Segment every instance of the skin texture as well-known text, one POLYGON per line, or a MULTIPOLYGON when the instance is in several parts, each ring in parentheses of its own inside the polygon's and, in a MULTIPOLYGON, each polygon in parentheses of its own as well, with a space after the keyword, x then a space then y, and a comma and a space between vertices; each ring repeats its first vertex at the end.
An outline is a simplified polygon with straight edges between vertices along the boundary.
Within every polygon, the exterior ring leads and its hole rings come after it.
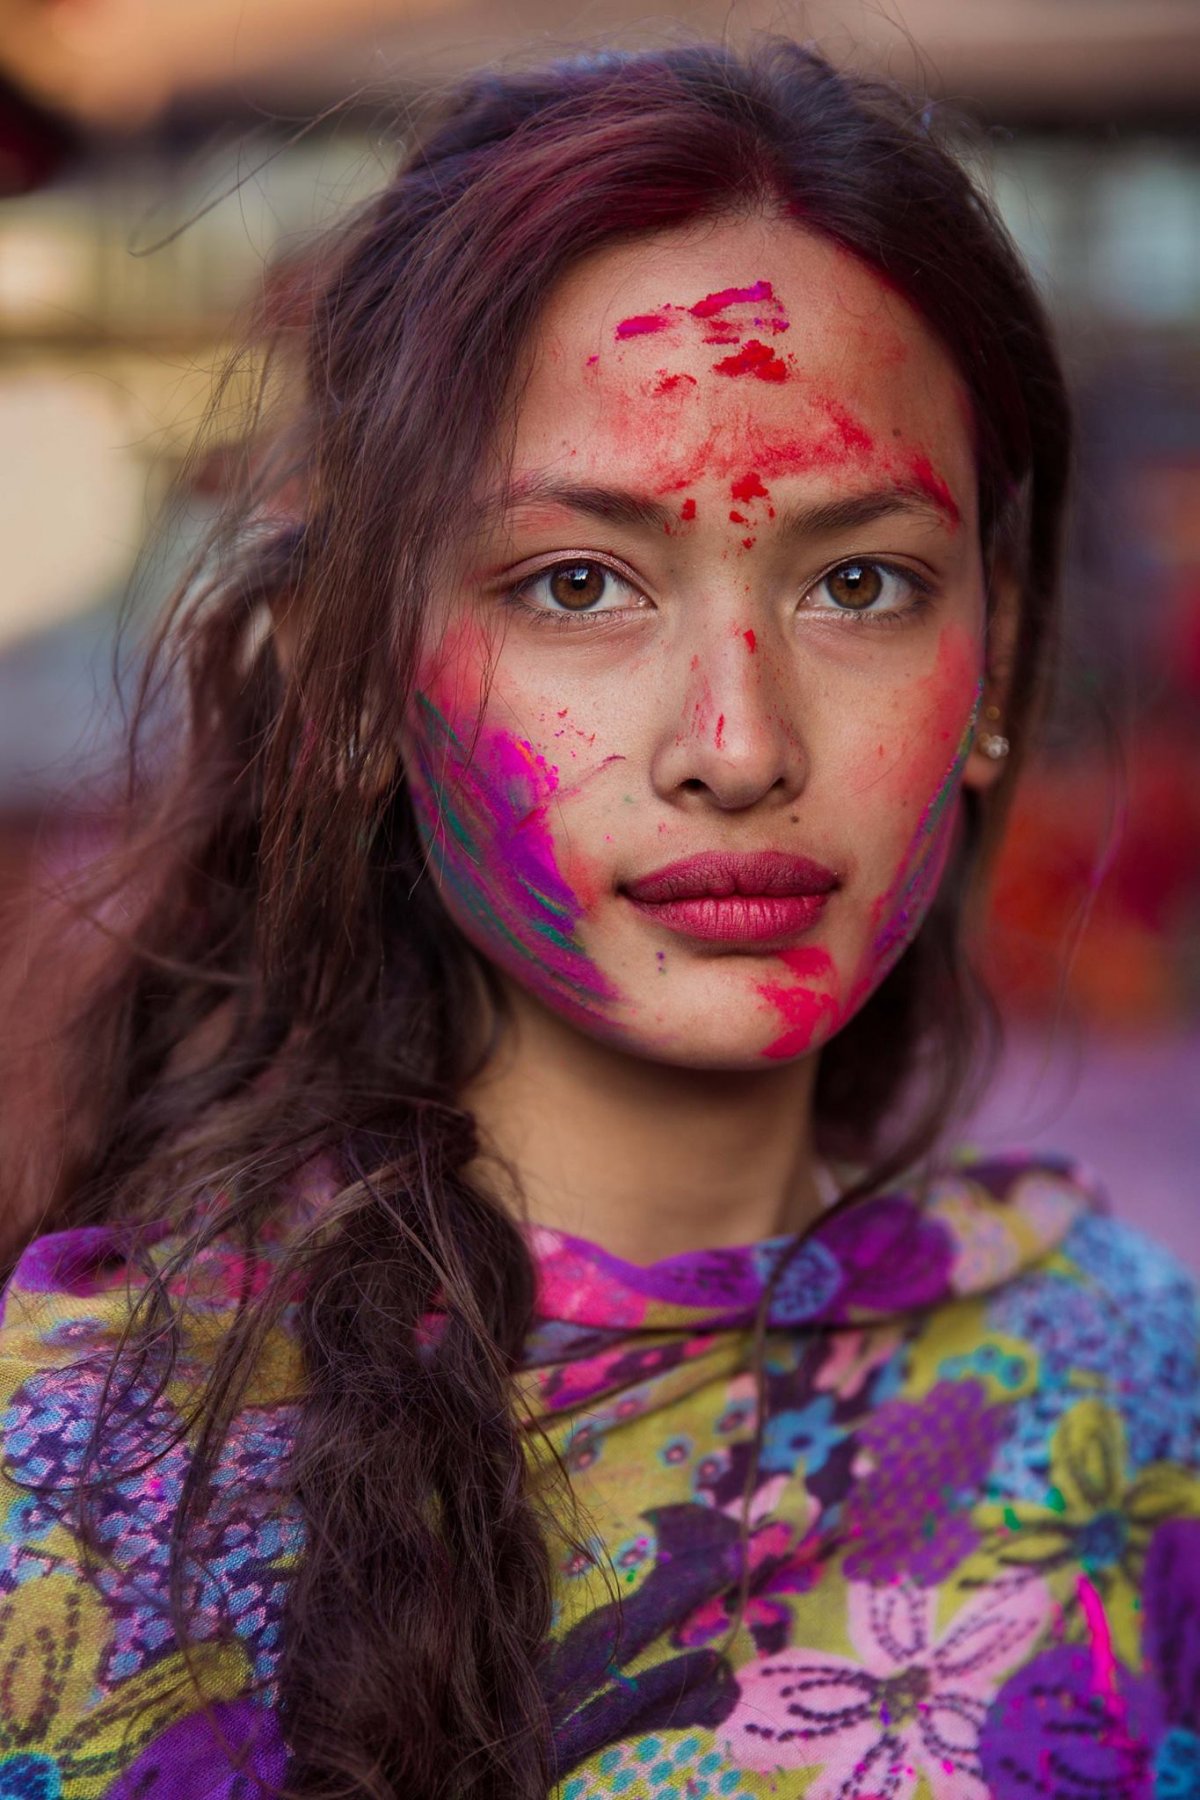
POLYGON ((841 249, 777 219, 743 219, 639 240, 588 259, 549 296, 514 405, 510 465, 494 460, 479 496, 479 530, 434 614, 404 748, 431 866, 451 918, 502 974, 515 1025, 469 1100, 492 1147, 516 1167, 533 1218, 584 1234, 636 1260, 798 1228, 817 1206, 810 1131, 812 1087, 820 1047, 866 999, 915 934, 946 863, 963 782, 987 783, 997 770, 971 746, 985 679, 985 580, 978 538, 970 412, 953 364, 905 302, 841 249), (813 926, 769 946, 686 940, 632 906, 621 885, 686 856, 711 851, 797 853, 827 866, 839 883, 813 926), (549 576, 555 563, 611 570, 588 612, 557 604, 549 576), (841 611, 826 576, 854 561, 881 585, 874 609, 841 611), (620 491, 637 503, 603 509, 553 493, 567 486, 620 491))

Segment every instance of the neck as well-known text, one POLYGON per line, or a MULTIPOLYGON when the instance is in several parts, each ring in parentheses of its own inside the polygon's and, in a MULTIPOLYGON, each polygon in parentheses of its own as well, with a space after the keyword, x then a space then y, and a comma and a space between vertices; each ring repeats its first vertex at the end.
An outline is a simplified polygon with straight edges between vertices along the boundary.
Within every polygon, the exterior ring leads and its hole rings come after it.
POLYGON ((510 1028, 493 1061, 462 1097, 478 1123, 483 1153, 476 1173, 495 1190, 506 1192, 505 1170, 516 1176, 522 1209, 530 1221, 581 1236, 634 1263, 646 1264, 679 1252, 736 1245, 804 1228, 820 1210, 812 1141, 812 1106, 816 1058, 749 1072, 686 1068, 636 1057, 583 1035, 517 993, 510 1028))

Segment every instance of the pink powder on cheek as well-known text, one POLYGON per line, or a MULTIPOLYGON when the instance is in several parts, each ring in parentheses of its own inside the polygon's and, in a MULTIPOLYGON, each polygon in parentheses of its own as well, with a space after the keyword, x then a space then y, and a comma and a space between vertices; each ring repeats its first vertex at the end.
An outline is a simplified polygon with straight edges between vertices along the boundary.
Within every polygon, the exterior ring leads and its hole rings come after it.
POLYGON ((837 1021, 837 1005, 834 997, 803 984, 828 978, 833 973, 833 964, 827 952, 815 947, 802 947, 780 953, 777 959, 795 979, 794 983, 770 982, 756 984, 756 993, 778 1013, 786 1029, 760 1052, 765 1059, 780 1060, 794 1058, 810 1049, 820 1028, 827 1023, 832 1031, 837 1021))
POLYGON ((977 648, 968 633, 947 629, 941 635, 932 681, 939 696, 933 710, 942 723, 934 728, 942 745, 958 733, 955 751, 934 793, 923 808, 901 864, 889 889, 876 903, 874 911, 877 928, 870 967, 856 990, 856 1002, 865 996, 893 966, 918 929, 940 881, 952 841, 962 772, 971 749, 983 682, 977 677, 966 721, 962 724, 964 692, 977 666, 977 648))

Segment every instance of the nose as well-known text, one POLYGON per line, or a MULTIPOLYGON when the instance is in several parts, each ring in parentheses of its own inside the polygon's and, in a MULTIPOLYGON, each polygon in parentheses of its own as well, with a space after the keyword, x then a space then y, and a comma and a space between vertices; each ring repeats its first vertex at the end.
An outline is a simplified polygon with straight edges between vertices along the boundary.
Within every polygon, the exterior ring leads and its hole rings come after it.
POLYGON ((737 621, 726 619, 677 648, 671 676, 664 682, 662 718, 652 773, 657 792, 675 804, 693 801, 727 811, 745 810, 769 798, 782 803, 794 799, 804 787, 808 762, 800 716, 799 695, 779 652, 758 632, 741 629, 737 621))

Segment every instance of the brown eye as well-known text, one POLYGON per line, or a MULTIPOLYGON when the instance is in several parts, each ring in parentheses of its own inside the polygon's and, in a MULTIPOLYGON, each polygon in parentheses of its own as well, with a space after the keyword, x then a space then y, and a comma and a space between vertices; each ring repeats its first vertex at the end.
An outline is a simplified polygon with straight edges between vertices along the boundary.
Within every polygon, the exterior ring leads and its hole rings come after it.
POLYGON ((562 566, 549 572, 547 585, 550 596, 561 606, 571 611, 583 611, 595 605, 604 596, 609 572, 599 564, 581 563, 562 566))
POLYGON ((883 577, 879 568, 872 564, 848 563, 830 573, 823 582, 829 595, 837 605, 848 610, 861 611, 873 605, 883 592, 883 577))

